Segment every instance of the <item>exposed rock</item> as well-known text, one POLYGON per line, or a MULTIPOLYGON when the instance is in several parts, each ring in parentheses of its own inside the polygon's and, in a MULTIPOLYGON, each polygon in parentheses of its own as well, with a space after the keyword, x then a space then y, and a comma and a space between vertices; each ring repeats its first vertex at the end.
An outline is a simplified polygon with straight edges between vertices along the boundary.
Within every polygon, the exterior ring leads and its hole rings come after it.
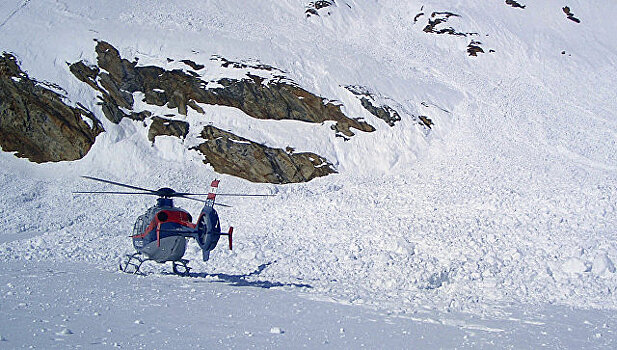
POLYGON ((268 71, 277 71, 283 73, 283 71, 272 66, 260 63, 250 64, 243 62, 237 62, 228 60, 218 55, 214 55, 210 60, 221 62, 221 66, 225 68, 244 69, 250 68, 259 70, 268 71))
POLYGON ((320 0, 316 1, 311 1, 306 7, 305 13, 308 18, 312 15, 319 16, 319 11, 320 9, 332 6, 336 2, 333 0, 320 0))
POLYGON ((164 135, 167 136, 175 136, 183 139, 187 136, 189 129, 189 123, 184 121, 161 118, 156 116, 152 118, 152 122, 149 128, 148 133, 148 139, 152 142, 154 142, 156 137, 164 135))
MULTIPOLYGON (((440 34, 444 34, 462 37, 477 36, 478 32, 464 32, 458 31, 452 27, 444 27, 443 24, 447 23, 451 17, 461 17, 460 15, 446 11, 440 12, 433 12, 428 20, 428 24, 424 27, 423 31, 427 33, 440 34)), ((471 56, 475 57, 479 53, 484 53, 484 51, 481 47, 481 42, 472 40, 470 44, 467 47, 467 53, 471 56)), ((424 14, 420 13, 414 18, 414 22, 424 14)))
MULTIPOLYGON (((96 47, 99 67, 107 72, 101 71, 82 62, 71 64, 71 71, 81 80, 101 92, 102 108, 107 118, 116 123, 124 117, 139 119, 140 115, 135 113, 127 114, 123 110, 133 110, 132 92, 144 92, 145 103, 177 109, 180 114, 187 115, 187 106, 200 113, 204 111, 196 103, 234 107, 257 119, 270 119, 279 120, 288 119, 316 123, 327 121, 335 121, 334 130, 347 137, 353 136, 352 128, 368 132, 376 130, 366 122, 345 116, 339 106, 301 88, 282 77, 267 82, 261 77, 249 74, 243 79, 222 78, 216 82, 216 87, 207 88, 208 82, 195 75, 189 74, 181 70, 167 70, 154 66, 136 67, 137 62, 130 62, 120 57, 119 52, 108 43, 100 41, 96 47)), ((223 66, 236 63, 224 60, 223 66)), ((262 69, 271 69, 265 65, 262 69)))
POLYGON ((423 125, 429 128, 431 128, 434 124, 431 119, 430 119, 426 116, 422 115, 418 117, 423 125))
POLYGON ((314 95, 298 86, 290 84, 281 80, 277 81, 271 81, 266 87, 263 83, 263 79, 257 76, 249 75, 250 79, 237 80, 229 79, 222 79, 217 82, 224 87, 206 91, 208 97, 198 102, 229 106, 238 108, 254 118, 282 120, 286 119, 317 123, 328 121, 336 121, 333 129, 348 137, 354 136, 351 127, 368 133, 376 130, 366 122, 346 117, 340 110, 340 105, 336 105, 330 102, 325 103, 325 99, 314 95))
POLYGON ((419 19, 420 18, 425 15, 423 14, 425 13, 421 12, 417 14, 416 15, 414 18, 414 24, 417 23, 417 22, 419 19))
POLYGON ((122 111, 121 108, 126 110, 132 108, 134 102, 131 94, 124 90, 120 90, 117 84, 109 74, 104 72, 102 74, 98 66, 89 66, 81 61, 69 65, 69 69, 77 78, 86 83, 101 93, 99 97, 103 113, 111 121, 117 124, 125 117, 137 120, 142 120, 149 115, 142 112, 138 113, 132 112, 128 114, 122 111))
POLYGON ((370 113, 383 120, 390 126, 393 127, 397 121, 400 121, 401 119, 398 113, 393 109, 387 105, 380 106, 376 107, 372 103, 367 97, 363 97, 360 99, 363 107, 369 111, 370 113))
POLYGON ((574 22, 579 23, 581 22, 580 19, 576 18, 568 6, 566 6, 562 8, 563 12, 567 15, 567 18, 574 22))
POLYGON ((511 6, 515 8, 525 9, 526 5, 522 5, 518 2, 514 0, 505 0, 505 2, 506 4, 511 6))
POLYGON ((391 127, 395 126, 395 123, 401 120, 401 118, 397 111, 385 104, 380 105, 376 103, 375 98, 367 89, 361 86, 346 86, 345 88, 351 92, 359 98, 362 105, 365 109, 378 118, 382 119, 391 127))
MULTIPOLYGON (((303 89, 284 77, 284 72, 273 67, 261 64, 234 62, 215 56, 212 60, 221 62, 221 66, 226 68, 268 72, 268 78, 249 73, 242 79, 225 78, 214 81, 205 80, 193 70, 183 69, 168 70, 155 66, 138 66, 136 60, 132 62, 121 57, 118 51, 108 43, 100 41, 96 44, 97 66, 90 66, 83 62, 77 62, 70 65, 70 70, 77 78, 86 83, 100 93, 101 103, 104 115, 115 123, 126 117, 142 120, 146 118, 152 119, 147 136, 153 143, 158 135, 168 135, 183 138, 188 134, 189 124, 183 121, 152 116, 148 111, 134 112, 134 92, 143 93, 143 100, 146 104, 176 109, 179 114, 187 115, 189 108, 203 114, 200 104, 218 105, 238 108, 253 118, 278 120, 287 119, 316 123, 334 121, 333 129, 344 138, 353 136, 352 128, 364 131, 374 131, 373 127, 364 121, 347 117, 342 113, 340 105, 330 102, 303 89)), ((205 162, 211 164, 217 172, 234 175, 256 182, 287 183, 308 181, 316 177, 327 175, 336 172, 326 159, 312 153, 295 153, 293 148, 279 149, 270 148, 208 125, 201 134, 205 142, 195 148, 205 155, 205 162)), ((182 60, 190 69, 201 70, 206 68, 190 60, 182 60)))
POLYGON ((484 51, 479 45, 483 44, 481 42, 472 40, 468 45, 467 47, 467 51, 470 57, 471 56, 477 56, 478 53, 484 53, 484 51))
POLYGON ((211 126, 206 126, 200 136, 206 141, 195 148, 205 156, 204 162, 210 164, 217 172, 238 176, 253 182, 260 182, 284 184, 289 183, 305 182, 317 177, 324 176, 336 172, 327 160, 313 153, 294 153, 290 147, 286 150, 270 148, 232 134, 211 126))
POLYGON ((205 66, 200 64, 198 64, 191 60, 190 60, 187 59, 179 61, 187 65, 193 69, 196 70, 200 70, 204 68, 205 68, 205 66))
POLYGON ((441 24, 447 22, 450 17, 460 17, 460 15, 450 12, 433 12, 431 15, 427 25, 423 30, 424 32, 438 34, 446 34, 458 36, 466 36, 472 33, 465 33, 456 31, 454 28, 450 27, 438 29, 436 27, 441 24))
POLYGON ((64 161, 80 159, 86 155, 95 141, 96 136, 104 130, 93 114, 80 105, 73 107, 69 106, 63 102, 64 96, 48 88, 51 87, 58 90, 58 86, 51 86, 29 78, 27 74, 20 69, 16 59, 13 55, 5 53, 0 58, 0 145, 4 151, 15 152, 18 157, 25 157, 34 162, 64 161))

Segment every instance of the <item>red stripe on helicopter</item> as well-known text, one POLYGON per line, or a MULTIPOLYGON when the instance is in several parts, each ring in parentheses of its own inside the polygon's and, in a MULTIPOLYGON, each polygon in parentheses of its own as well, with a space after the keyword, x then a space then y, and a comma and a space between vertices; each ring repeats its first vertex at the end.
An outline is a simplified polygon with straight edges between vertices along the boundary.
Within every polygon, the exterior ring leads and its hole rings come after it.
POLYGON ((157 247, 160 247, 160 222, 157 226, 157 247))
POLYGON ((180 211, 160 211, 159 213, 163 212, 167 215, 168 219, 165 221, 160 221, 158 218, 158 212, 150 224, 144 231, 142 234, 136 235, 131 236, 132 238, 137 239, 145 237, 155 229, 157 229, 157 237, 158 235, 158 225, 165 223, 176 223, 180 225, 194 229, 198 225, 191 223, 193 222, 188 221, 189 217, 187 213, 180 211))

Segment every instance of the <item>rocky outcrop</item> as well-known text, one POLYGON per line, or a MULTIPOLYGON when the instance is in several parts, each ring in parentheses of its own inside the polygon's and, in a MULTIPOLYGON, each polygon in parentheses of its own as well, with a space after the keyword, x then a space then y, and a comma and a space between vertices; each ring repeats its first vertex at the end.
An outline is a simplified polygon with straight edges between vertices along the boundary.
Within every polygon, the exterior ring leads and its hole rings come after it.
MULTIPOLYGON (((392 99, 382 96, 378 93, 370 91, 367 87, 358 85, 349 85, 344 87, 358 98, 359 98, 362 105, 366 110, 375 116, 385 121, 389 126, 394 127, 396 122, 401 120, 399 113, 391 107, 382 102, 385 100, 397 104, 399 109, 406 110, 392 99)), ((425 128, 426 130, 431 129, 434 124, 430 118, 424 115, 417 116, 412 114, 406 113, 412 118, 425 128)), ((428 103, 422 101, 422 106, 427 107, 431 107, 428 103)), ((450 113, 444 110, 442 110, 445 112, 450 113)))
MULTIPOLYGON (((99 91, 104 114, 110 120, 117 123, 123 118, 143 119, 145 115, 132 112, 128 114, 124 112, 133 108, 133 92, 143 92, 145 103, 177 109, 180 114, 186 115, 189 107, 198 112, 204 113, 197 103, 234 107, 257 119, 296 120, 314 123, 321 123, 325 121, 335 121, 333 128, 337 133, 349 137, 353 136, 352 128, 367 132, 375 130, 372 126, 363 121, 345 116, 339 106, 305 90, 281 76, 269 81, 259 76, 248 74, 242 79, 223 78, 215 82, 215 87, 207 88, 209 82, 202 80, 197 72, 178 70, 167 70, 154 66, 137 67, 137 63, 121 58, 118 51, 108 43, 101 41, 96 46, 98 66, 89 66, 83 62, 71 64, 70 69, 76 77, 99 91)), ((225 60, 224 64, 234 64, 225 60)), ((186 65, 197 65, 194 62, 186 65)))
POLYGON ((454 28, 450 27, 441 28, 437 28, 437 26, 448 22, 450 17, 460 17, 460 15, 450 12, 433 12, 428 20, 428 24, 424 27, 423 31, 427 33, 442 34, 446 34, 458 36, 466 36, 472 33, 465 33, 456 31, 454 28))
MULTIPOLYGON (((475 32, 464 32, 458 31, 451 26, 446 26, 446 24, 450 18, 460 18, 461 16, 455 13, 447 11, 436 11, 431 13, 427 24, 423 29, 424 33, 429 33, 441 35, 443 34, 461 37, 477 36, 479 34, 475 32)), ((484 49, 479 45, 483 44, 479 41, 471 40, 467 47, 467 52, 469 56, 476 57, 480 53, 485 53, 484 49)), ((507 0, 506 3, 515 7, 520 7, 522 6, 514 1, 507 0)), ((414 18, 414 23, 416 23, 420 18, 424 16, 424 12, 420 12, 414 18)), ((489 50, 489 52, 494 52, 494 50, 489 50)), ((423 6, 421 10, 423 10, 423 6)))
POLYGON ((484 51, 480 45, 483 43, 473 40, 468 44, 467 49, 467 51, 470 56, 477 56, 478 53, 484 53, 484 51))
POLYGON ((580 23, 581 22, 579 18, 575 17, 571 10, 568 6, 566 6, 562 8, 563 12, 566 14, 567 18, 576 23, 580 23))
POLYGON ((189 123, 184 121, 178 120, 167 119, 154 116, 156 117, 152 117, 152 122, 150 125, 148 132, 148 139, 152 142, 154 142, 157 136, 174 136, 183 139, 186 137, 189 131, 189 123))
POLYGON ((251 64, 244 62, 231 61, 225 58, 218 55, 214 55, 211 59, 211 61, 215 61, 220 63, 221 67, 227 68, 242 69, 247 69, 247 68, 264 71, 273 72, 284 74, 285 72, 272 66, 261 63, 255 63, 251 64))
POLYGON ((401 120, 401 118, 397 111, 385 104, 378 104, 375 100, 374 95, 369 92, 365 87, 361 86, 345 86, 345 88, 359 98, 362 105, 366 110, 378 118, 383 120, 391 127, 395 126, 395 123, 401 120))
MULTIPOLYGON (((311 1, 306 7, 305 13, 307 17, 309 17, 313 15, 315 16, 319 16, 319 10, 325 8, 332 6, 335 3, 334 0, 320 0, 316 1, 311 1)), ((330 14, 329 11, 328 14, 330 14)))
POLYGON ((58 93, 59 87, 33 80, 24 72, 20 69, 15 56, 5 53, 0 58, 0 145, 4 151, 15 152, 18 157, 24 157, 36 163, 75 160, 84 157, 88 152, 95 141, 96 136, 103 131, 101 124, 84 106, 72 107, 64 103, 65 96, 58 93))
POLYGON ((525 9, 526 5, 523 5, 518 2, 514 0, 505 0, 505 3, 510 6, 516 8, 525 9))
MULTIPOLYGON (((105 117, 117 124, 124 118, 139 120, 151 119, 147 137, 154 143, 157 136, 165 135, 186 138, 190 125, 186 121, 157 117, 147 110, 135 111, 135 96, 139 96, 146 105, 163 106, 176 110, 179 115, 187 115, 189 108, 204 115, 200 104, 227 106, 239 109, 251 117, 259 119, 285 120, 296 120, 313 123, 335 122, 332 127, 338 136, 349 137, 355 135, 351 130, 374 131, 373 127, 364 121, 347 117, 342 113, 340 105, 330 102, 303 89, 285 77, 283 71, 267 65, 235 62, 216 56, 210 60, 227 69, 241 69, 246 71, 244 78, 219 78, 215 81, 206 80, 199 72, 204 73, 209 70, 205 66, 190 60, 179 60, 181 69, 168 70, 157 66, 138 66, 137 61, 130 61, 121 57, 117 49, 108 43, 101 41, 96 44, 97 65, 89 65, 82 61, 70 64, 70 71, 79 79, 99 92, 100 103, 105 117)), ((195 148, 205 156, 204 162, 210 164, 218 172, 241 177, 254 182, 285 183, 303 182, 335 172, 332 164, 322 157, 312 153, 295 153, 290 147, 286 150, 270 148, 208 125, 200 135, 206 141, 195 148)), ((175 61, 167 58, 168 64, 175 61)))
POLYGON ((335 121, 334 130, 347 137, 353 136, 352 128, 367 132, 376 130, 366 122, 346 117, 341 111, 340 106, 329 102, 325 102, 324 98, 315 95, 295 85, 287 83, 281 79, 269 82, 266 87, 262 78, 250 74, 248 79, 239 80, 227 79, 222 79, 218 81, 222 88, 207 90, 210 96, 208 100, 214 104, 236 107, 251 116, 258 119, 295 120, 316 123, 321 123, 327 121, 335 121))
POLYGON ((431 127, 432 129, 432 125, 434 125, 433 121, 426 116, 422 115, 421 115, 418 117, 422 124, 430 129, 431 127))
POLYGON ((206 141, 195 148, 205 156, 204 162, 211 165, 217 172, 238 176, 253 182, 258 182, 282 184, 288 183, 305 182, 317 177, 328 175, 336 172, 331 164, 325 159, 313 153, 295 153, 290 148, 286 150, 271 148, 240 137, 212 126, 206 126, 200 136, 206 141))

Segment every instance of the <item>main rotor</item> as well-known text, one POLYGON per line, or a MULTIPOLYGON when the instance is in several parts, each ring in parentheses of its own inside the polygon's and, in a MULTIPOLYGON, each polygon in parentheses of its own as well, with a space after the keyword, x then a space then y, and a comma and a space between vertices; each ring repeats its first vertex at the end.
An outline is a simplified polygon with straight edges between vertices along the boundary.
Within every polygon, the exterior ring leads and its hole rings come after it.
MULTIPOLYGON (((158 190, 154 190, 140 187, 90 176, 81 176, 87 179, 110 184, 134 190, 136 192, 108 191, 75 191, 74 194, 114 194, 137 195, 151 195, 159 197, 159 202, 164 202, 160 199, 182 198, 202 202, 207 202, 204 200, 191 197, 189 196, 206 196, 210 193, 201 193, 177 192, 171 188, 167 187, 159 188, 158 190)), ((217 194, 217 196, 227 196, 250 197, 269 197, 275 195, 247 194, 217 194)), ((215 203, 216 205, 228 207, 225 204, 215 203)))

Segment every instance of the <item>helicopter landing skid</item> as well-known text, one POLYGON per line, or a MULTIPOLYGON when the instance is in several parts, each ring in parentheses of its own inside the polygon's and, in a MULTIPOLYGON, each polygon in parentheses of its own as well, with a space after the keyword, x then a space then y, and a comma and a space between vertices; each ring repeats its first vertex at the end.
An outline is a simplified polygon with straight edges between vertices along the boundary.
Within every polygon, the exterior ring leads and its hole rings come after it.
MULTIPOLYGON (((130 274, 134 274, 145 275, 140 269, 143 263, 152 259, 144 258, 145 255, 141 253, 135 253, 131 255, 127 254, 126 257, 128 258, 124 263, 120 263, 119 266, 120 271, 130 274)), ((172 270, 174 274, 181 276, 188 276, 191 269, 188 265, 189 260, 185 259, 183 259, 176 261, 172 261, 172 270)))
POLYGON ((182 259, 178 261, 172 261, 172 269, 174 274, 181 276, 188 276, 191 269, 188 265, 189 261, 190 260, 182 259))
POLYGON ((143 254, 139 253, 135 253, 131 255, 126 254, 127 259, 128 258, 124 264, 120 262, 119 267, 120 271, 131 274, 139 274, 144 275, 140 270, 141 265, 146 261, 151 260, 146 258, 142 258, 143 254))

